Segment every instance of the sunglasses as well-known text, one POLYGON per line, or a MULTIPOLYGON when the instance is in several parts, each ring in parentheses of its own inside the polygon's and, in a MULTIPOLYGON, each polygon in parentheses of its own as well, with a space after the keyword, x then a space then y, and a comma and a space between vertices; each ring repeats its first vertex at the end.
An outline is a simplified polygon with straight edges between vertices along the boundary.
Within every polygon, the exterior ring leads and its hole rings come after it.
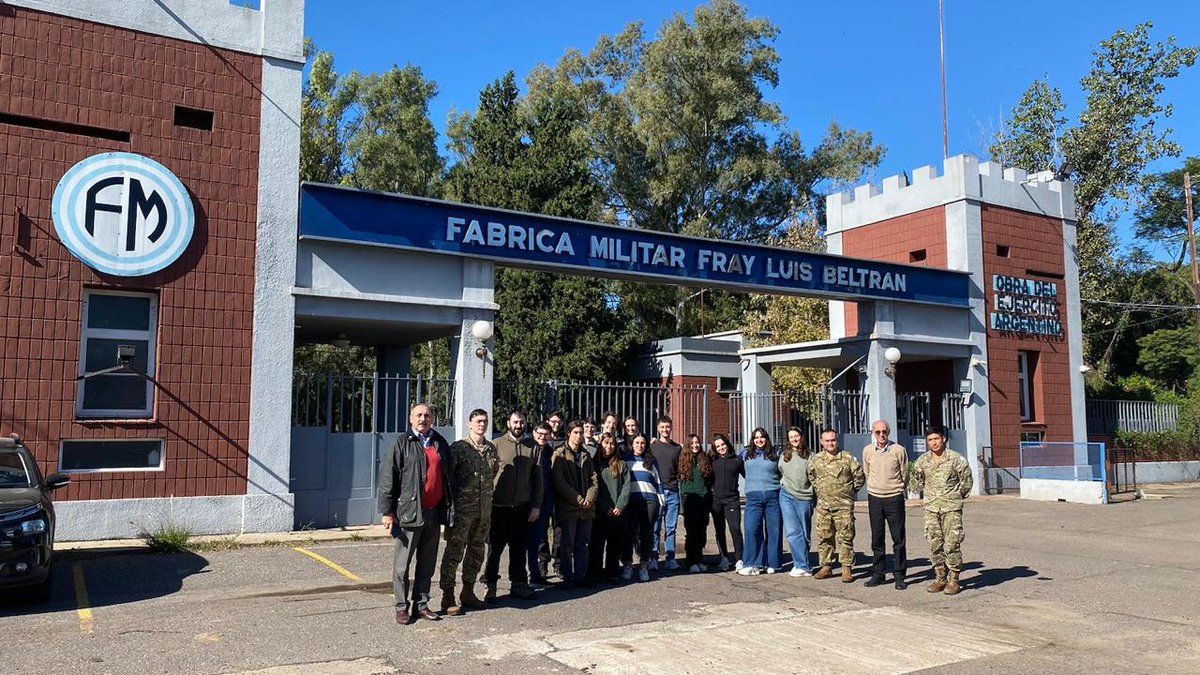
POLYGON ((890 433, 889 430, 875 430, 871 433, 878 435, 883 434, 881 435, 886 435, 890 433))

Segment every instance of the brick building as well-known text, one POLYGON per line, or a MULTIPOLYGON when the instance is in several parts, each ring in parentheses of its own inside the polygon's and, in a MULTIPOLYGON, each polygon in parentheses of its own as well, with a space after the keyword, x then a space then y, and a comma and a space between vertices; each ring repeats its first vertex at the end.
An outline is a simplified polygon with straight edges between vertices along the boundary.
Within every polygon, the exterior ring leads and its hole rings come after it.
POLYGON ((152 527, 185 512, 198 531, 275 530, 291 527, 291 510, 286 505, 287 424, 272 430, 271 416, 289 404, 288 378, 263 377, 265 363, 291 352, 290 304, 270 302, 291 290, 272 269, 287 265, 295 233, 302 5, 298 0, 268 0, 257 10, 221 2, 155 2, 151 0, 14 1, 0 4, 0 194, 3 211, 0 256, 0 314, 8 324, 0 339, 0 418, 5 429, 22 435, 44 471, 68 471, 73 483, 60 494, 60 538, 129 534, 130 525, 152 527), (283 331, 258 330, 282 323, 283 331))

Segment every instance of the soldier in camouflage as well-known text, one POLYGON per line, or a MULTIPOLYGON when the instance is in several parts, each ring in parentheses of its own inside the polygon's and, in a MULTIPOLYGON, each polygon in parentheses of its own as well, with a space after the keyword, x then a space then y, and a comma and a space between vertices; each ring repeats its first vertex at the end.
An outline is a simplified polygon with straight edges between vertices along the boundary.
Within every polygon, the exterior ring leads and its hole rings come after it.
POLYGON ((458 487, 455 519, 452 526, 445 530, 446 545, 440 569, 440 585, 443 593, 442 610, 446 615, 455 616, 462 614, 464 607, 470 609, 483 609, 487 605, 475 595, 474 585, 482 568, 491 522, 493 483, 499 467, 499 458, 496 448, 486 437, 488 429, 488 413, 481 409, 476 409, 469 414, 469 433, 467 438, 457 441, 450 446, 451 464, 449 471, 455 476, 458 487), (457 603, 454 594, 456 572, 461 562, 463 589, 457 603))
POLYGON ((937 578, 927 589, 930 593, 943 592, 948 595, 960 593, 959 576, 962 564, 961 545, 964 538, 962 519, 963 500, 970 494, 973 483, 972 473, 968 463, 963 456, 947 447, 945 429, 933 428, 926 437, 927 451, 915 463, 912 472, 914 482, 924 496, 924 530, 931 547, 931 561, 937 578))
POLYGON ((865 485, 865 475, 858 461, 850 455, 839 450, 837 433, 831 429, 822 430, 820 438, 822 450, 810 460, 808 471, 809 481, 813 486, 816 496, 813 525, 818 552, 820 568, 814 575, 817 580, 831 577, 836 543, 837 556, 841 564, 841 578, 844 583, 852 582, 854 528, 854 505, 856 493, 865 485))

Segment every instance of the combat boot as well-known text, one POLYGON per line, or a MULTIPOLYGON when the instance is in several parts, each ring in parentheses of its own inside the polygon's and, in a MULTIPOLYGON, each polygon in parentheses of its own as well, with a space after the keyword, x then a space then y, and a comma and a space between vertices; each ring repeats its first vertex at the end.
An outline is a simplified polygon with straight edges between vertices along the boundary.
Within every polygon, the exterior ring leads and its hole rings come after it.
POLYGON ((825 579, 829 578, 833 576, 831 566, 827 565, 823 565, 813 576, 814 579, 825 579))
POLYGON ((441 608, 444 614, 448 616, 459 616, 463 614, 463 610, 455 601, 453 590, 443 590, 443 595, 441 603, 441 608))
POLYGON ((844 583, 850 583, 853 581, 853 577, 851 568, 847 566, 843 566, 841 573, 841 581, 844 583))
POLYGON ((536 594, 534 590, 526 583, 513 583, 510 594, 515 597, 520 599, 527 600, 534 598, 536 594))
POLYGON ((927 592, 932 593, 938 593, 943 591, 946 587, 946 573, 945 569, 935 569, 936 578, 927 588, 927 592))
POLYGON ((496 602, 498 597, 497 588, 497 581, 490 581, 486 583, 486 589, 484 601, 488 603, 492 603, 496 602))
POLYGON ((943 594, 950 595, 955 595, 961 591, 958 581, 958 572, 950 571, 948 577, 943 594))
POLYGON ((487 603, 477 597, 472 587, 468 587, 463 590, 459 596, 460 604, 463 608, 474 610, 487 609, 487 603))

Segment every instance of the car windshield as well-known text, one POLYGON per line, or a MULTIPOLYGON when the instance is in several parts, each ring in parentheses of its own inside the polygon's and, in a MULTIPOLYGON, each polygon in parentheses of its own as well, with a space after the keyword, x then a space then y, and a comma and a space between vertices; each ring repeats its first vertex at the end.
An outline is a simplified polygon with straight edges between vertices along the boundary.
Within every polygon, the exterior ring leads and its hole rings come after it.
POLYGON ((0 450, 0 488, 28 488, 33 486, 33 472, 24 453, 14 450, 0 450))

